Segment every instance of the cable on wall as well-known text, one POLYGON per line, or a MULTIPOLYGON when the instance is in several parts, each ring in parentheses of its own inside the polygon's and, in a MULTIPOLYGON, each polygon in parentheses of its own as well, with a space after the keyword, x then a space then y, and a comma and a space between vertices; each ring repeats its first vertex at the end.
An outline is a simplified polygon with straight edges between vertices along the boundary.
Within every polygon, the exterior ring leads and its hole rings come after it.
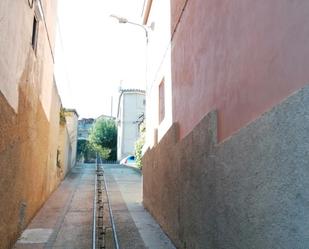
POLYGON ((44 9, 42 4, 41 0, 38 0, 41 6, 42 11, 42 15, 45 28, 48 40, 50 50, 52 58, 53 64, 55 63, 54 54, 52 48, 51 42, 48 30, 46 21, 44 9))

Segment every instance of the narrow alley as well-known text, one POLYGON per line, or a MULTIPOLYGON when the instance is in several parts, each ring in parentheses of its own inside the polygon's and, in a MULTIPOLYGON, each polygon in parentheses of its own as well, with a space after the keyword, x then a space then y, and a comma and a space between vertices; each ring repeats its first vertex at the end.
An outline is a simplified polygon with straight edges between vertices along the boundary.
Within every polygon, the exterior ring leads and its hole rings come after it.
MULTIPOLYGON (((96 164, 78 164, 69 174, 59 187, 51 196, 40 210, 15 244, 14 249, 71 249, 104 248, 102 247, 93 247, 93 209, 94 205, 96 164)), ((148 212, 143 208, 142 203, 141 175, 139 170, 117 164, 103 165, 104 169, 107 187, 109 194, 113 216, 115 222, 116 232, 118 239, 119 248, 132 249, 174 249, 174 246, 148 212)), ((106 217, 103 225, 106 229, 104 249, 112 249, 116 248, 112 237, 110 218, 106 217)), ((109 216, 108 210, 105 210, 103 216, 109 216)))
POLYGON ((309 0, 63 0, 0 0, 0 249, 309 249, 309 0))

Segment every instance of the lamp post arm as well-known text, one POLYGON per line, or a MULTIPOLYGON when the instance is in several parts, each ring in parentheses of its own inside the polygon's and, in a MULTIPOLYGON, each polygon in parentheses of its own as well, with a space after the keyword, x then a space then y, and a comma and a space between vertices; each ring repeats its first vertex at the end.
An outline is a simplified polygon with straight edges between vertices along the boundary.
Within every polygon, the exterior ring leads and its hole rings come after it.
POLYGON ((144 29, 146 37, 146 42, 148 45, 148 32, 147 28, 143 25, 129 21, 127 21, 127 23, 140 27, 143 29, 144 29))

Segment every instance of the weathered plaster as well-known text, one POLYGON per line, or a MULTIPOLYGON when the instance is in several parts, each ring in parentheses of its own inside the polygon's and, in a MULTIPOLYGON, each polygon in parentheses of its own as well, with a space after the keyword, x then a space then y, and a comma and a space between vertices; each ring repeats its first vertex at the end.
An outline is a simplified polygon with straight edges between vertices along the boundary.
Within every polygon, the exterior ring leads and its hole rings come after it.
MULTIPOLYGON (((36 76, 41 88, 42 101, 46 115, 49 120, 51 105, 51 95, 50 95, 53 82, 49 79, 53 76, 53 63, 50 48, 48 44, 47 32, 42 20, 39 25, 39 35, 37 55, 36 57, 31 47, 32 31, 32 27, 34 14, 34 10, 29 8, 27 1, 3 0, 0 4, 0 55, 0 90, 12 108, 17 112, 19 100, 18 91, 20 80, 25 69, 28 65, 29 61, 29 54, 33 57, 36 64, 36 76)), ((56 3, 58 1, 48 1, 42 0, 43 6, 52 47, 54 43, 54 30, 56 3)))
POLYGON ((77 145, 77 139, 78 121, 78 115, 76 111, 74 110, 66 110, 65 113, 66 121, 66 125, 69 138, 71 147, 71 164, 70 168, 71 167, 75 166, 76 161, 77 145))
POLYGON ((178 140, 179 127, 175 123, 156 147, 147 151, 143 158, 144 190, 144 205, 153 215, 174 242, 178 248, 205 248, 220 249, 224 248, 281 249, 304 249, 309 247, 309 166, 309 85, 289 97, 255 121, 240 130, 228 139, 218 144, 216 134, 217 119, 215 113, 209 113, 183 140, 178 140))
POLYGON ((18 88, 19 80, 24 70, 29 49, 29 44, 31 44, 31 33, 33 17, 33 13, 27 6, 27 1, 20 1, 2 0, 0 7, 0 55, 0 90, 6 98, 13 109, 17 113, 18 105, 18 88))
MULTIPOLYGON (((1 115, 0 126, 0 204, 0 249, 7 249, 11 247, 18 236, 50 194, 58 185, 61 179, 60 172, 56 165, 59 131, 59 114, 61 103, 58 93, 53 81, 53 64, 44 24, 40 23, 37 52, 36 56, 31 46, 32 28, 34 12, 28 5, 28 1, 4 0, 0 3, 0 111, 1 115), (41 95, 43 90, 46 95, 41 95)), ((55 10, 55 1, 51 4, 42 0, 43 6, 48 13, 46 20, 48 26, 54 26, 55 10)))

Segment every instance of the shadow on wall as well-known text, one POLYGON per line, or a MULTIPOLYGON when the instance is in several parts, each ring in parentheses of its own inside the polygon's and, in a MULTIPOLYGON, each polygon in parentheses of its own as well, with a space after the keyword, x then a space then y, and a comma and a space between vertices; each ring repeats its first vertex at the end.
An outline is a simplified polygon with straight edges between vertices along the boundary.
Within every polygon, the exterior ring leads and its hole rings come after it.
MULTIPOLYGON (((1 169, 0 188, 0 226, 0 249, 6 249, 11 247, 18 236, 41 206, 63 178, 66 172, 62 172, 66 169, 57 167, 57 158, 58 140, 60 133, 59 114, 61 104, 57 91, 52 92, 54 96, 52 106, 50 121, 48 121, 37 93, 37 89, 32 85, 27 83, 27 77, 25 74, 22 78, 19 90, 19 101, 18 114, 15 113, 8 103, 5 97, 0 92, 0 111, 1 115, 0 130, 0 165, 1 169)), ((65 158, 67 152, 66 149, 61 152, 65 158)), ((65 138, 63 135, 62 138, 65 144, 65 138)))

